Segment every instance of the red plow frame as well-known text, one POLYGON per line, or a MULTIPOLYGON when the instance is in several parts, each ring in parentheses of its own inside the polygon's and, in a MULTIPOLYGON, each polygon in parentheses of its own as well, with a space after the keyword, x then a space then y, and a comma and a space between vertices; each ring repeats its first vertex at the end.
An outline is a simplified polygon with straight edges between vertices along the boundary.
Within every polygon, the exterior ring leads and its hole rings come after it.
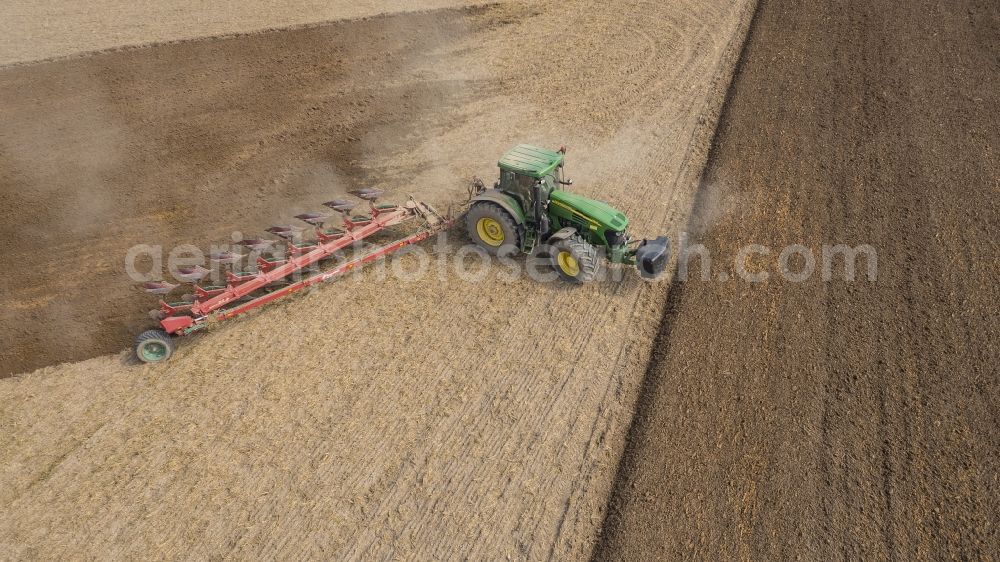
MULTIPOLYGON (((171 336, 183 336, 204 328, 208 323, 227 320, 318 283, 328 281, 407 246, 418 243, 453 224, 454 218, 441 216, 429 206, 411 199, 404 205, 374 205, 378 192, 363 190, 356 195, 370 201, 371 216, 351 217, 346 214, 353 205, 341 200, 324 204, 343 213, 343 228, 323 230, 323 221, 328 217, 315 212, 297 217, 315 226, 317 240, 297 243, 287 239, 289 254, 286 259, 270 260, 258 257, 256 261, 257 271, 240 273, 226 272, 227 284, 223 287, 204 287, 194 284, 194 302, 168 303, 161 300, 159 310, 155 311, 162 330, 147 330, 136 339, 135 351, 138 358, 145 362, 157 362, 169 358, 175 348, 171 336), (414 220, 422 220, 421 227, 411 234, 371 250, 359 257, 337 264, 331 268, 272 290, 266 289, 331 256, 392 226, 414 220), (268 291, 254 297, 253 293, 263 290, 268 291)), ((147 291, 156 294, 166 294, 178 285, 162 282, 152 282, 145 285, 147 291)), ((272 227, 271 231, 282 237, 295 227, 272 227)), ((259 247, 276 242, 267 240, 245 241, 259 247)), ((213 257, 226 264, 232 255, 220 256, 213 257)))

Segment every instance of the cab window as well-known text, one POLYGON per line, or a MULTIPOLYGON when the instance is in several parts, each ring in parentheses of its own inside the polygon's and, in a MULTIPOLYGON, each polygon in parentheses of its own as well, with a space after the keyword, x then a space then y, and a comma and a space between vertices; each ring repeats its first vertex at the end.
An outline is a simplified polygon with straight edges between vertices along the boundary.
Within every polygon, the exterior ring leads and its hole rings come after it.
POLYGON ((516 178, 517 183, 520 189, 526 193, 530 193, 531 189, 534 185, 537 180, 529 176, 521 175, 517 175, 516 178))

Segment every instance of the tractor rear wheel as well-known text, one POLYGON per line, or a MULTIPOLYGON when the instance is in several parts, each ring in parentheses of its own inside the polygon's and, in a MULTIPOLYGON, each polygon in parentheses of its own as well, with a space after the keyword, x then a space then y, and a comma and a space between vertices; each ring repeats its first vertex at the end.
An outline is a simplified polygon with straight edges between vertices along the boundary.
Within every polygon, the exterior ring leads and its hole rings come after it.
POLYGON ((577 234, 556 243, 550 252, 553 266, 561 278, 572 283, 581 284, 590 282, 596 279, 600 273, 603 265, 596 247, 586 241, 577 234))
POLYGON ((135 339, 134 350, 137 358, 141 361, 146 363, 150 363, 166 361, 171 356, 175 349, 173 340, 166 331, 153 329, 142 333, 135 339))
POLYGON ((467 225, 469 236, 481 247, 491 254, 496 255, 502 247, 509 246, 516 248, 520 247, 519 235, 513 218, 505 209, 494 203, 483 201, 479 201, 472 206, 467 215, 467 225))

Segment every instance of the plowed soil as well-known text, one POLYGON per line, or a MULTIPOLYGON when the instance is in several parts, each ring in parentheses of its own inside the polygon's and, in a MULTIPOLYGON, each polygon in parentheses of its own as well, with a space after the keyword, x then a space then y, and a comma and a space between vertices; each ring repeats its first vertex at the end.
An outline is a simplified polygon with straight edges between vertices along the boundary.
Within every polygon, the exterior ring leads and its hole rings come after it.
MULTIPOLYGON (((588 555, 594 543, 666 296, 663 285, 645 285, 635 277, 576 289, 508 277, 496 266, 478 283, 432 272, 415 283, 380 274, 376 268, 191 339, 167 365, 135 366, 121 353, 0 380, 0 542, 11 557, 109 556, 431 558, 544 558, 588 555)), ((671 233, 686 224, 719 109, 752 9, 750 2, 711 1, 533 2, 380 17, 309 28, 116 52, 0 70, 3 237, 14 249, 3 254, 4 367, 9 371, 123 347, 144 324, 151 303, 122 273, 124 253, 132 244, 208 243, 227 240, 234 229, 252 233, 362 184, 384 187, 390 200, 410 194, 440 205, 461 197, 471 175, 494 176, 497 156, 516 142, 570 146, 570 169, 578 192, 607 200, 626 211, 637 235, 671 233)), ((454 232, 438 255, 447 256, 464 237, 454 232)))
POLYGON ((0 96, 6 105, 0 121, 0 235, 9 248, 0 257, 0 278, 7 289, 0 299, 0 328, 10 338, 0 353, 0 376, 61 362, 116 352, 149 323, 147 313, 155 304, 124 271, 127 251, 138 244, 162 246, 164 256, 181 244, 192 244, 207 253, 211 245, 231 243, 233 233, 259 234, 270 224, 294 222, 294 214, 321 209, 319 203, 358 187, 377 185, 415 193, 440 205, 465 191, 462 179, 483 168, 488 159, 471 166, 463 155, 452 159, 433 153, 413 162, 401 157, 460 121, 491 93, 484 82, 487 67, 474 60, 453 71, 434 49, 454 49, 473 34, 504 27, 504 12, 469 8, 335 23, 327 26, 206 41, 195 41, 0 70, 0 96), (431 182, 421 175, 436 174, 441 178, 431 182), (409 181, 419 181, 420 190, 412 190, 409 181))
POLYGON ((1000 3, 977 0, 892 2, 763 0, 721 123, 691 228, 713 252, 712 281, 700 282, 696 257, 689 281, 674 287, 620 473, 598 558, 611 560, 694 559, 992 559, 1000 552, 997 523, 1000 500, 1000 306, 1000 250, 1000 3), (818 274, 798 284, 777 277, 776 256, 788 244, 803 244, 818 253, 822 244, 874 245, 878 254, 877 281, 823 281, 818 274), (749 268, 772 273, 765 284, 718 280, 741 247, 752 242, 773 248, 770 259, 755 258, 749 268))

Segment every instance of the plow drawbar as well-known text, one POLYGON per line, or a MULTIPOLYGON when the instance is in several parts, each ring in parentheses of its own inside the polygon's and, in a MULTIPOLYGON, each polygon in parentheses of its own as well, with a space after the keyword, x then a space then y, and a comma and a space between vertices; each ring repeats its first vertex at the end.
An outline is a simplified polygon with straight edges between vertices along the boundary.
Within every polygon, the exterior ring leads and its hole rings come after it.
MULTIPOLYGON (((328 202, 327 206, 342 214, 343 227, 324 230, 324 223, 332 217, 319 213, 306 213, 295 217, 315 227, 317 240, 297 241, 293 238, 304 229, 285 225, 272 227, 266 231, 283 239, 289 255, 276 258, 257 257, 255 272, 226 272, 226 286, 202 287, 196 283, 208 272, 203 268, 182 268, 179 276, 194 284, 194 295, 187 295, 187 302, 171 303, 161 301, 159 309, 152 311, 151 316, 159 321, 160 328, 145 331, 136 338, 134 350, 137 357, 144 362, 157 362, 167 360, 174 351, 174 337, 186 335, 204 328, 208 323, 226 320, 318 283, 328 281, 407 246, 421 242, 439 231, 449 228, 454 222, 453 218, 440 215, 428 205, 411 199, 402 205, 375 204, 379 190, 367 189, 351 193, 369 202, 370 215, 349 216, 348 212, 355 206, 342 200, 328 202), (418 229, 407 236, 377 247, 349 261, 341 261, 327 270, 290 282, 290 277, 391 226, 418 220, 422 221, 418 229)), ((179 285, 156 280, 143 285, 148 293, 164 296, 179 285)), ((259 251, 267 250, 279 242, 275 240, 249 239, 236 244, 259 251)), ((213 263, 236 264, 242 256, 234 252, 222 252, 211 256, 213 263)))

